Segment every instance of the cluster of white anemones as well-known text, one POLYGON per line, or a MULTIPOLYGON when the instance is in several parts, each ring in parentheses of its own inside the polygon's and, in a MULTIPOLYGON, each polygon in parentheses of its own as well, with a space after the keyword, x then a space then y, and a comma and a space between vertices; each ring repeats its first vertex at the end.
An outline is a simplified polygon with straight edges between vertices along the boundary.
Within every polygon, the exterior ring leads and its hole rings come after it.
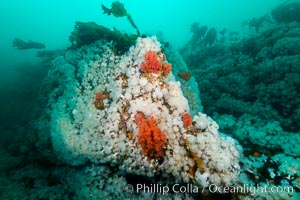
POLYGON ((156 74, 144 75, 140 68, 140 64, 144 61, 146 52, 152 51, 162 55, 159 42, 153 37, 151 38, 139 38, 136 45, 130 49, 128 53, 120 57, 115 55, 109 46, 96 43, 91 47, 83 47, 79 50, 66 53, 70 54, 64 58, 57 58, 54 63, 54 67, 50 75, 58 72, 68 74, 68 78, 61 76, 63 80, 57 89, 50 96, 53 106, 50 112, 51 116, 51 135, 54 148, 61 159, 73 165, 82 164, 89 160, 94 163, 108 163, 112 166, 116 166, 128 173, 150 176, 160 173, 167 179, 188 182, 194 182, 203 187, 209 183, 231 185, 239 174, 239 167, 238 163, 239 155, 235 147, 235 143, 232 138, 220 136, 218 132, 218 126, 213 120, 200 112, 193 117, 193 124, 191 129, 186 128, 182 119, 182 114, 190 112, 188 101, 183 95, 179 82, 176 82, 172 72, 167 76, 156 74), (142 153, 142 148, 138 141, 139 130, 135 122, 135 117, 139 111, 147 117, 154 117, 160 130, 166 135, 167 141, 164 149, 164 157, 157 159, 148 157, 142 153), (97 109, 93 103, 96 92, 108 95, 103 101, 103 109, 97 109))

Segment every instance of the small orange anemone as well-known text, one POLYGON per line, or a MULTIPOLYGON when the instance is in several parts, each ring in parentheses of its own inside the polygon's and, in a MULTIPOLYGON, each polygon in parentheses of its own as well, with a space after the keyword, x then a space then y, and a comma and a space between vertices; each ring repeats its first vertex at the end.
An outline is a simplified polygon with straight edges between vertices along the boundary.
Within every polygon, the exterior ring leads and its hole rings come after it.
POLYGON ((253 154, 254 157, 260 157, 261 156, 259 152, 255 151, 253 154))

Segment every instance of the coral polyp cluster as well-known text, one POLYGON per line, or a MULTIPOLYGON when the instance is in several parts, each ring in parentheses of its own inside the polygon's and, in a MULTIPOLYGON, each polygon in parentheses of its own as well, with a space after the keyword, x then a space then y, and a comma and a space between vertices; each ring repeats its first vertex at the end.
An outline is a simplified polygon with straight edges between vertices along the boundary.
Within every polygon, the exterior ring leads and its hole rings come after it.
POLYGON ((53 146, 59 158, 65 162, 74 165, 84 164, 88 161, 97 164, 105 164, 119 168, 122 172, 150 177, 161 174, 162 180, 175 181, 185 183, 194 183, 204 188, 210 183, 221 185, 232 185, 240 172, 238 162, 239 156, 235 142, 232 138, 219 136, 217 124, 211 119, 200 112, 192 117, 189 113, 199 112, 190 109, 187 98, 183 95, 180 82, 176 81, 166 57, 155 37, 150 38, 139 38, 135 46, 131 47, 128 53, 121 56, 116 55, 109 45, 104 45, 100 42, 88 47, 83 47, 76 52, 68 52, 65 57, 59 57, 53 62, 54 66, 53 71, 49 75, 61 74, 59 87, 50 94, 50 101, 54 103, 52 108, 49 112, 51 116, 51 135, 53 146), (82 55, 79 60, 75 53, 82 55))
POLYGON ((142 112, 138 112, 135 118, 135 122, 137 125, 139 130, 138 139, 138 143, 141 144, 142 150, 143 150, 143 154, 152 158, 152 157, 157 158, 164 156, 164 147, 166 143, 166 135, 157 127, 157 123, 154 117, 152 115, 148 121, 142 112))
POLYGON ((106 94, 102 94, 99 92, 98 91, 95 95, 95 99, 94 99, 93 103, 97 109, 103 109, 104 107, 104 105, 103 100, 107 98, 109 96, 106 94))
POLYGON ((192 125, 192 118, 190 114, 189 113, 185 113, 183 114, 182 115, 182 119, 184 128, 187 128, 192 125))
POLYGON ((145 56, 145 61, 141 63, 141 68, 142 72, 149 73, 162 74, 166 76, 169 74, 172 69, 172 65, 168 63, 165 62, 165 58, 164 54, 160 53, 162 54, 159 56, 154 51, 150 51, 146 53, 145 52, 144 58, 145 56))
POLYGON ((155 73, 157 74, 161 72, 161 65, 155 52, 153 51, 149 51, 144 55, 145 59, 146 60, 141 63, 141 68, 143 72, 148 73, 155 73))

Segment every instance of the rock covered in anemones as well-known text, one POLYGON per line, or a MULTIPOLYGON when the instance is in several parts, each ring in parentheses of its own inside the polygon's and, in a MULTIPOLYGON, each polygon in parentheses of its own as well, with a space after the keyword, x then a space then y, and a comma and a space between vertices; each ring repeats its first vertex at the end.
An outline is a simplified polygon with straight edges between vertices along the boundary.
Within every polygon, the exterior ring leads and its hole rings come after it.
POLYGON ((219 135, 217 124, 201 112, 191 117, 188 101, 184 96, 181 89, 180 83, 176 81, 171 71, 172 66, 160 48, 160 44, 155 37, 138 39, 136 45, 130 48, 129 52, 122 56, 115 55, 109 45, 104 45, 99 42, 72 52, 68 52, 66 58, 60 56, 53 62, 54 66, 50 71, 49 76, 58 77, 59 86, 51 93, 49 102, 53 105, 49 112, 51 119, 51 137, 54 148, 59 158, 67 163, 74 165, 84 164, 88 161, 97 164, 103 163, 115 166, 127 173, 151 177, 160 173, 163 181, 178 181, 188 183, 194 183, 205 188, 209 182, 219 185, 232 185, 239 173, 238 154, 234 140, 219 135))

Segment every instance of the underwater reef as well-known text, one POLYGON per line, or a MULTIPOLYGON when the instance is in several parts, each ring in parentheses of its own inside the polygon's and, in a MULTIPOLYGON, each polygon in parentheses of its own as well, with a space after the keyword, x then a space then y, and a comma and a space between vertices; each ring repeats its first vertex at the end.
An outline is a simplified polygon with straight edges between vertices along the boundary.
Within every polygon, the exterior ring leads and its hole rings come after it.
MULTIPOLYGON (((299 49, 300 41, 300 25, 298 20, 299 12, 292 12, 288 15, 286 10, 298 9, 299 3, 292 4, 282 4, 272 10, 270 15, 250 20, 248 24, 250 34, 244 37, 240 35, 233 40, 227 29, 227 33, 220 33, 214 38, 214 42, 208 43, 204 39, 208 34, 208 28, 195 23, 191 27, 193 36, 180 52, 194 77, 198 82, 204 112, 214 118, 220 127, 220 131, 227 133, 238 140, 244 149, 244 157, 240 160, 241 166, 240 182, 264 185, 283 185, 292 186, 299 192, 300 149, 298 145, 300 141, 300 106, 300 78, 300 53, 299 49)), ((278 194, 259 194, 257 197, 265 198, 269 195, 271 199, 292 199, 291 195, 283 197, 278 194)))
POLYGON ((71 45, 68 49, 38 51, 37 56, 41 58, 42 69, 26 79, 22 79, 21 96, 6 96, 0 100, 11 99, 11 104, 4 110, 15 109, 11 116, 1 115, 2 121, 7 121, 8 134, 14 134, 14 142, 0 149, 0 199, 188 199, 238 199, 242 200, 271 199, 300 199, 300 163, 299 134, 300 99, 299 95, 300 81, 300 27, 298 15, 299 3, 281 4, 268 15, 246 21, 249 35, 244 36, 225 28, 221 30, 194 22, 191 27, 192 37, 179 53, 166 43, 161 42, 154 36, 141 36, 138 29, 122 3, 117 1, 112 3, 111 8, 101 5, 104 14, 127 18, 137 33, 130 35, 106 28, 93 22, 77 22, 69 38, 71 45), (30 92, 22 93, 30 85, 35 92, 29 96, 30 92), (19 124, 14 120, 19 114, 19 124), (281 190, 271 191, 273 187, 281 190), (32 81, 40 83, 34 85, 32 81))
MULTIPOLYGON (((206 80, 198 83, 203 96, 202 99, 206 112, 211 115, 215 112, 232 115, 238 117, 245 113, 258 116, 262 119, 273 119, 279 122, 285 131, 295 131, 300 129, 298 122, 299 116, 299 102, 299 65, 300 57, 298 47, 300 45, 299 24, 293 23, 276 26, 254 36, 232 44, 227 46, 223 44, 217 44, 213 47, 209 47, 212 52, 210 57, 207 52, 205 54, 199 49, 200 58, 204 58, 200 62, 189 59, 191 68, 198 80, 206 80)), ((190 55, 185 55, 186 60, 191 56, 197 57, 197 52, 193 51, 190 55)))
POLYGON ((259 117, 262 119, 273 119, 279 122, 285 131, 294 131, 299 130, 300 126, 297 122, 299 118, 299 88, 299 66, 300 56, 298 48, 300 44, 300 35, 297 33, 300 27, 298 23, 279 25, 257 35, 233 44, 227 46, 223 44, 217 44, 204 53, 199 49, 199 56, 202 58, 200 62, 189 59, 191 56, 197 57, 197 52, 193 51, 190 55, 186 55, 184 58, 188 59, 192 70, 197 80, 205 80, 199 82, 205 112, 211 115, 215 112, 232 115, 238 117, 244 114, 251 114, 259 117), (212 52, 209 57, 210 50, 212 52))
POLYGON ((139 38, 135 46, 131 47, 128 53, 122 56, 115 55, 110 46, 98 42, 75 51, 68 51, 65 57, 58 57, 53 62, 53 67, 49 72, 49 78, 59 82, 57 87, 49 94, 49 101, 52 106, 48 111, 50 118, 50 128, 51 140, 56 154, 63 162, 73 165, 83 165, 89 162, 96 164, 108 164, 117 168, 125 173, 148 177, 161 176, 160 182, 167 183, 176 181, 182 183, 194 183, 201 187, 207 187, 210 183, 232 185, 239 174, 239 153, 236 149, 236 143, 232 138, 217 134, 218 125, 210 118, 201 112, 191 117, 188 101, 183 95, 179 83, 175 79, 171 71, 172 65, 166 61, 166 57, 161 51, 159 42, 154 38, 139 38))
MULTIPOLYGON (((192 111, 189 105, 197 109, 201 108, 197 94, 189 95, 195 88, 185 90, 186 98, 183 94, 180 84, 171 71, 183 61, 179 55, 169 50, 169 55, 173 55, 175 66, 168 62, 168 59, 161 49, 160 44, 154 36, 146 38, 138 38, 135 45, 122 55, 116 54, 112 43, 100 41, 75 49, 69 49, 62 55, 54 59, 43 84, 41 104, 45 106, 40 117, 35 121, 33 130, 35 134, 31 141, 23 141, 25 149, 26 143, 35 142, 30 151, 38 152, 38 156, 30 154, 26 151, 21 158, 10 155, 3 151, 4 158, 11 161, 1 167, 6 174, 2 177, 0 181, 10 183, 3 187, 2 197, 8 199, 24 198, 29 199, 51 198, 58 199, 64 198, 69 199, 102 199, 147 198, 153 194, 145 192, 125 191, 129 183, 136 189, 138 184, 146 184, 150 186, 156 183, 170 187, 176 183, 181 186, 193 184, 194 193, 163 194, 159 193, 154 194, 158 198, 166 196, 181 198, 195 198, 202 195, 199 190, 206 191, 204 196, 211 196, 207 191, 208 185, 213 184, 230 186, 234 184, 240 172, 239 160, 241 148, 234 139, 218 132, 218 125, 208 116, 196 110, 192 111), (18 188, 18 192, 10 192, 18 188), (27 164, 24 163, 27 156, 27 164)), ((196 86, 191 78, 188 82, 196 86)), ((182 66, 176 71, 187 68, 182 66)))
POLYGON ((46 46, 42 43, 30 40, 29 41, 25 41, 19 38, 14 38, 13 43, 13 47, 19 50, 36 49, 44 49, 46 46))
POLYGON ((272 14, 273 19, 280 23, 300 22, 300 3, 296 1, 287 1, 274 8, 271 12, 271 16, 272 14))

